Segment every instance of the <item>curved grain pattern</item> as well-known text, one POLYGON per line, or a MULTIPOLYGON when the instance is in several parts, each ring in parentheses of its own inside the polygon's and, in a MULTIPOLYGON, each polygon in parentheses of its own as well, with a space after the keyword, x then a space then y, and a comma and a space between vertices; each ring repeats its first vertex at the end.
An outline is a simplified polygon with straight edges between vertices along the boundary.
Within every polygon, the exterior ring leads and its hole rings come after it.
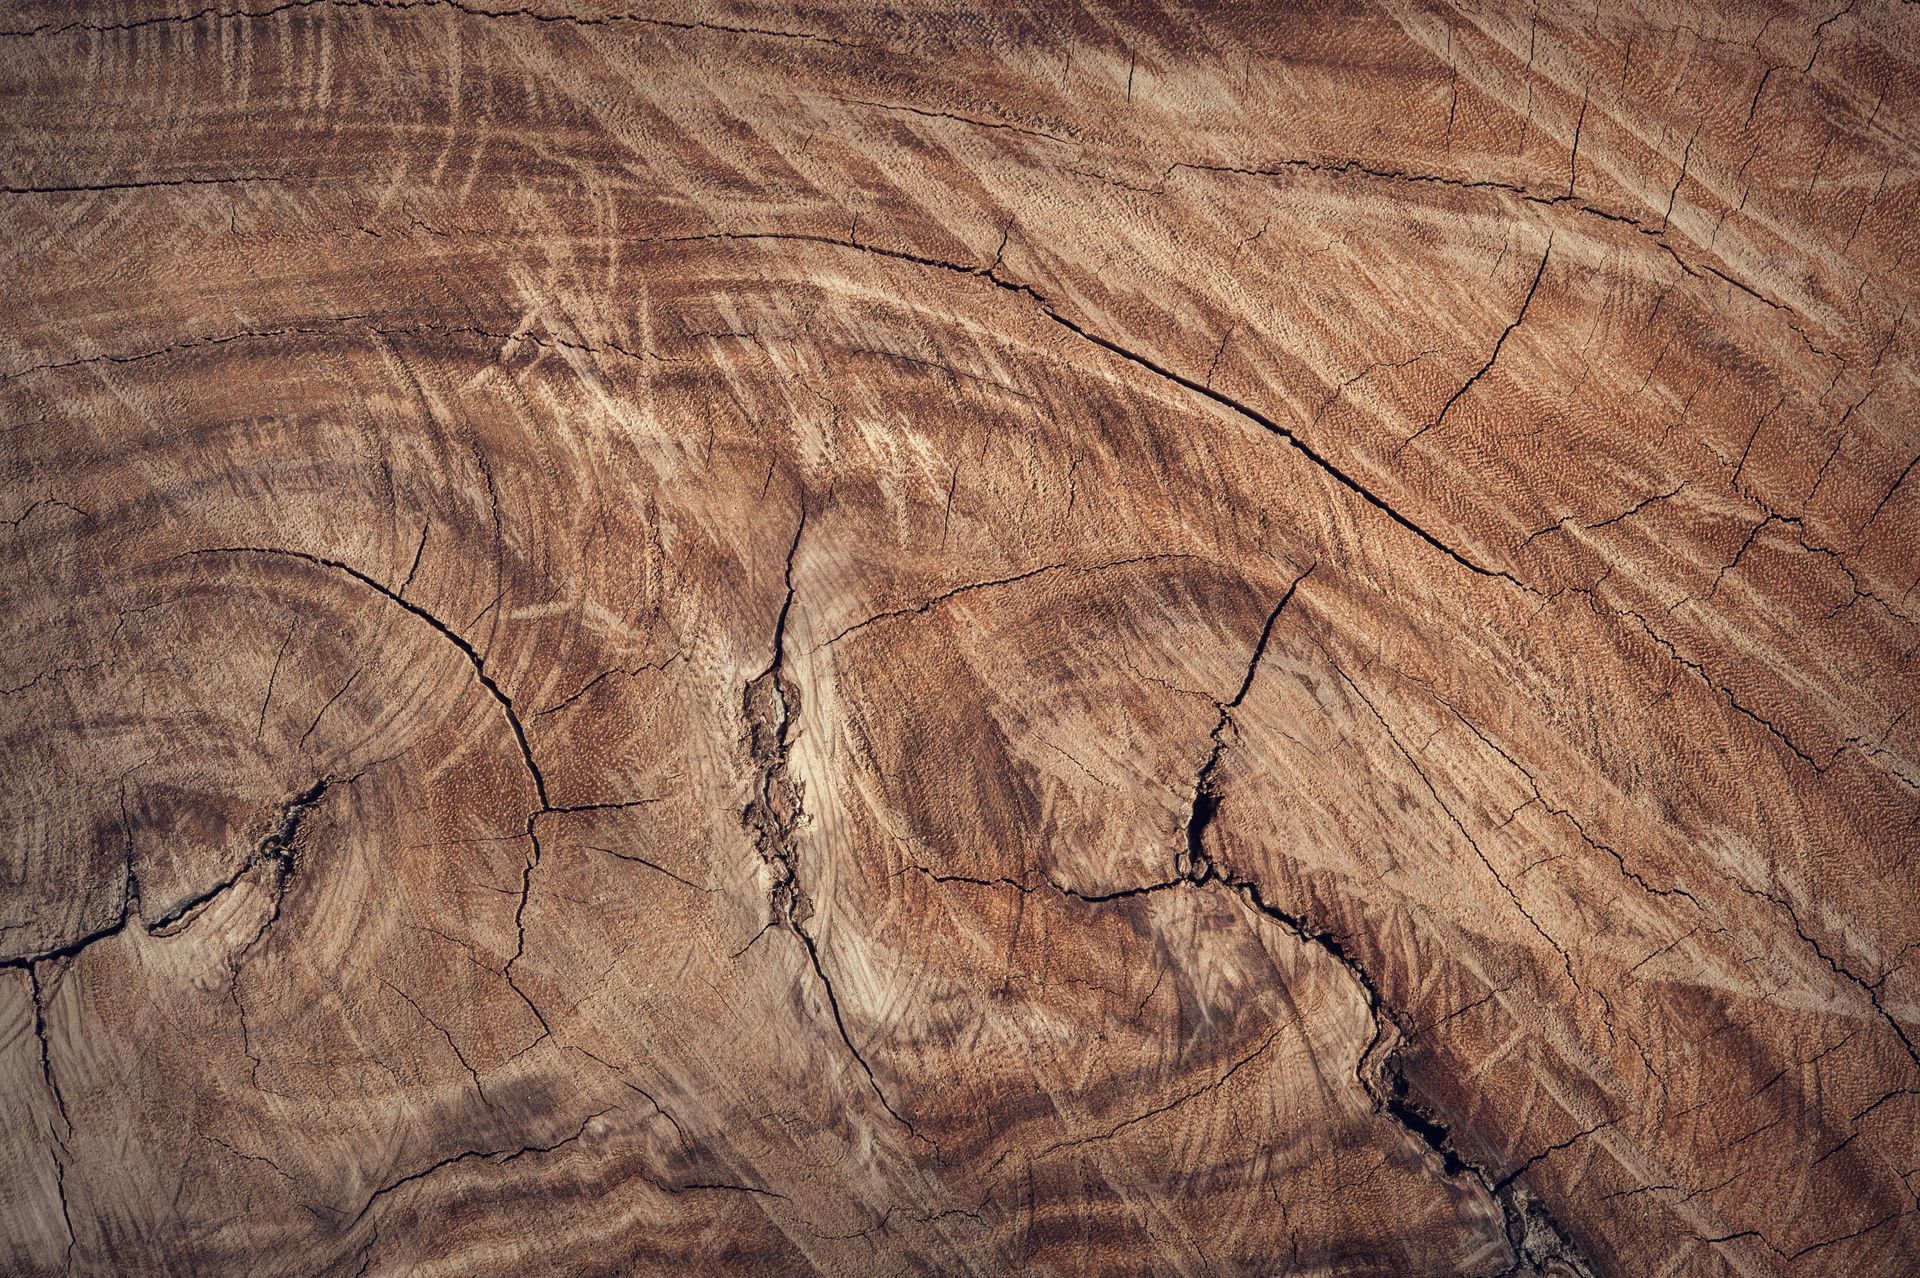
POLYGON ((1920 1254, 1920 719, 1920 385, 1911 254, 1920 220, 1920 23, 1906 7, 1447 5, 881 7, 317 0, 232 5, 22 2, 3 17, 0 666, 7 773, 0 894, 0 1269, 21 1274, 983 1273, 1698 1276, 1906 1274, 1920 1254))

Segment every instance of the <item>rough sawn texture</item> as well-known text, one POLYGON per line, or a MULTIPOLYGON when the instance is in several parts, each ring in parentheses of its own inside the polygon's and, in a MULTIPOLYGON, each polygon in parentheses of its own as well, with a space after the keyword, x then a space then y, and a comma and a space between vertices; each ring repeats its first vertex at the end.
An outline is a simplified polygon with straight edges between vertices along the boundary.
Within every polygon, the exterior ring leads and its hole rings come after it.
POLYGON ((1722 5, 807 7, 544 0, 27 0, 0 14, 0 541, 0 1271, 10 1274, 1209 1274, 1893 1278, 1920 1264, 1920 621, 1919 8, 1722 5))

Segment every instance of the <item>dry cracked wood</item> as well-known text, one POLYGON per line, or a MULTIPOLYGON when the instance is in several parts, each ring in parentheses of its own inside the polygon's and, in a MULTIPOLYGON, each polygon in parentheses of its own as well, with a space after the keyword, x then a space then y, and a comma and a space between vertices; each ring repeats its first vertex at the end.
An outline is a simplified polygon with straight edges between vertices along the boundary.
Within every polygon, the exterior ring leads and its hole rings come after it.
POLYGON ((1881 0, 1815 9, 1752 4, 880 7, 521 0, 27 0, 0 19, 3 462, 4 865, 0 877, 0 1267, 10 1274, 803 1273, 1901 1275, 1920 1257, 1919 317, 1920 12, 1881 0))

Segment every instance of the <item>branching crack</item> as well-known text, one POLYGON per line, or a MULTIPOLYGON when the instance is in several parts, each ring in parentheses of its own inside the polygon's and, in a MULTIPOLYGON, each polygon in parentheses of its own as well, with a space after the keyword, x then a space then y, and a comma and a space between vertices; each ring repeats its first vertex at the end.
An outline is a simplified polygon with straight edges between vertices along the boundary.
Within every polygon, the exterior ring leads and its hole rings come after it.
MULTIPOLYGON (((40 965, 68 963, 95 942, 120 934, 140 912, 139 884, 133 870, 131 836, 129 828, 124 886, 118 917, 112 923, 58 947, 0 960, 0 969, 11 968, 26 972, 33 1002, 33 1028, 38 1044, 43 1080, 58 1116, 58 1127, 50 1130, 56 1185, 68 1237, 66 1256, 69 1271, 77 1243, 66 1187, 66 1172, 71 1153, 66 1142, 74 1127, 54 1069, 47 1020, 47 990, 41 979, 40 965)), ((359 776, 347 778, 324 778, 281 805, 272 827, 233 874, 169 910, 145 926, 158 935, 236 886, 244 877, 263 866, 271 867, 273 904, 269 914, 254 933, 229 959, 230 972, 237 972, 240 961, 263 938, 280 915, 288 883, 294 871, 301 824, 335 784, 352 785, 359 776)))
POLYGON ((1176 856, 1175 874, 1188 878, 1198 875, 1203 882, 1211 868, 1204 850, 1204 834, 1218 807, 1214 778, 1226 746, 1226 732, 1232 724, 1233 713, 1243 702, 1250 691, 1278 620, 1299 587, 1318 565, 1310 565, 1289 583, 1267 616, 1251 654, 1241 683, 1229 699, 1216 701, 1217 717, 1210 735, 1210 750, 1196 776, 1184 830, 1184 847, 1176 856))
MULTIPOLYGON (((242 879, 263 865, 272 867, 274 904, 271 914, 240 953, 250 950, 278 918, 287 883, 295 868, 296 843, 302 822, 335 784, 351 785, 359 779, 358 774, 348 778, 325 777, 281 806, 273 826, 233 873, 153 918, 141 920, 148 931, 161 934, 235 887, 242 879)), ((118 915, 112 922, 60 946, 0 960, 0 969, 11 968, 29 970, 42 962, 70 960, 95 943, 120 934, 140 910, 139 884, 133 874, 130 857, 118 915)))
MULTIPOLYGON (((1291 582, 1266 620, 1239 688, 1230 699, 1216 703, 1221 714, 1211 735, 1212 746, 1197 778, 1183 846, 1175 852, 1175 879, 1114 894, 1109 899, 1174 889, 1202 890, 1215 884, 1238 895, 1256 914, 1279 924, 1294 938, 1323 952, 1348 974, 1362 995, 1373 1023, 1373 1035, 1355 1061, 1355 1078, 1375 1109, 1434 1153, 1448 1178, 1468 1177, 1501 1208, 1512 1261, 1506 1274, 1539 1273, 1553 1262, 1581 1278, 1593 1278, 1593 1271, 1548 1211, 1519 1185, 1519 1179, 1552 1148, 1498 1179, 1464 1158, 1454 1146, 1450 1127, 1413 1097, 1400 1052, 1410 1038, 1404 1019, 1387 1001, 1372 976, 1332 930, 1320 927, 1268 899, 1259 882, 1217 865, 1204 848, 1205 834, 1219 807, 1212 785, 1233 713, 1250 692, 1274 628, 1288 601, 1317 565, 1312 565, 1291 582)), ((992 880, 1023 890, 1031 890, 1012 880, 992 880)))

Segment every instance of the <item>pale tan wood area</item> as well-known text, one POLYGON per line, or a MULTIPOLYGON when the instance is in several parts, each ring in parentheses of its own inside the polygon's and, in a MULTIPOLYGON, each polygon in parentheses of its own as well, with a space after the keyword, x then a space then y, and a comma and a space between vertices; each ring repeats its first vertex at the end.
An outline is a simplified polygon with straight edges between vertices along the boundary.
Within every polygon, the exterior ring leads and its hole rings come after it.
POLYGON ((1915 247, 1920 231, 1920 6, 1732 4, 781 6, 466 0, 46 0, 0 14, 1 539, 0 1272, 23 1275, 926 1274, 1888 1276, 1920 1267, 1920 500, 1915 247))

